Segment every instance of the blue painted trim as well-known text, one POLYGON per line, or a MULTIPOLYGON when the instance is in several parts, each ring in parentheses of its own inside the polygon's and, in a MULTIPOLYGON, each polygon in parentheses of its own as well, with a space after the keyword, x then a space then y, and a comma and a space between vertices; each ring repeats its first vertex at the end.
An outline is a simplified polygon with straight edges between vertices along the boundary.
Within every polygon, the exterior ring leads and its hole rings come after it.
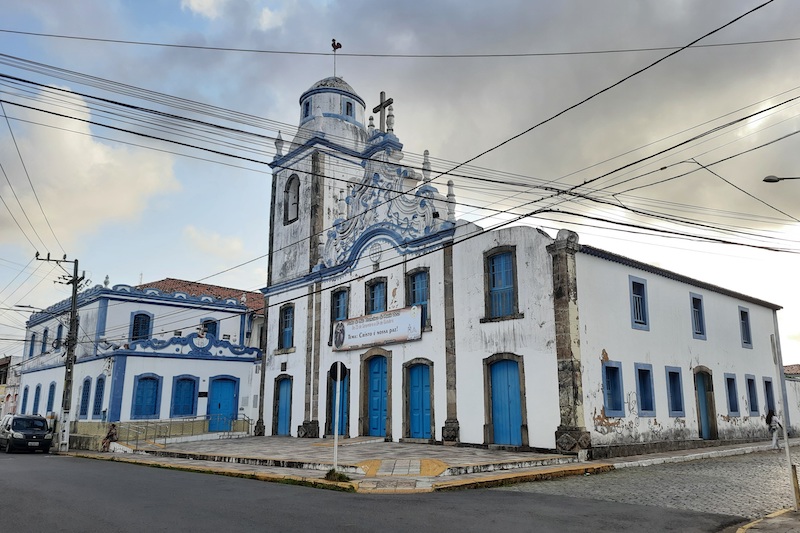
POLYGON ((187 374, 182 374, 173 377, 172 382, 172 389, 170 405, 170 418, 173 418, 177 416, 197 416, 197 404, 198 402, 200 381, 199 377, 187 374), (178 415, 175 414, 175 394, 177 389, 176 386, 178 381, 183 379, 192 380, 195 384, 195 391, 193 397, 193 403, 191 413, 178 415))
POLYGON ((34 414, 39 414, 39 406, 41 399, 41 391, 42 389, 41 384, 37 384, 35 389, 33 405, 32 412, 34 414))
MULTIPOLYGON (((335 87, 318 87, 309 90, 303 93, 300 98, 300 103, 302 108, 303 102, 311 96, 321 93, 333 93, 348 97, 353 99, 360 103, 362 107, 366 108, 366 104, 357 94, 335 87)), ((312 114, 313 116, 313 109, 312 114)))
POLYGON ((147 339, 152 338, 152 333, 154 325, 154 314, 144 310, 135 310, 130 313, 129 331, 128 338, 129 342, 141 342, 141 340, 133 341, 133 332, 135 316, 138 315, 145 315, 149 317, 149 321, 147 335, 147 339))
POLYGON ((745 374, 745 379, 748 401, 748 411, 751 416, 759 416, 759 409, 756 376, 749 374, 745 374))
POLYGON ((762 386, 764 390, 764 395, 765 399, 764 404, 765 412, 771 408, 776 414, 778 410, 778 406, 775 400, 775 392, 774 383, 772 378, 765 375, 762 379, 762 386), (767 383, 771 384, 770 385, 770 389, 772 393, 772 406, 770 406, 770 396, 767 392, 767 383))
POLYGON ((238 340, 239 340, 238 344, 242 346, 246 345, 245 339, 246 319, 246 315, 240 315, 240 327, 238 340))
MULTIPOLYGON (((293 150, 282 156, 274 158, 270 166, 273 170, 289 168, 296 162, 293 159, 318 145, 321 145, 349 156, 362 160, 361 166, 364 166, 364 160, 369 158, 376 153, 386 150, 402 151, 403 145, 396 136, 390 133, 381 132, 373 135, 364 151, 360 152, 355 151, 329 140, 317 132, 309 139, 304 143, 293 150), (373 141, 379 136, 383 136, 380 141, 373 141)), ((304 156, 309 156, 310 152, 304 156)))
POLYGON ((752 326, 750 320, 750 316, 749 309, 742 306, 738 306, 738 311, 737 316, 739 320, 741 344, 742 348, 749 349, 753 349, 752 326), (746 315, 745 325, 741 319, 743 311, 746 315))
POLYGON ((726 373, 724 374, 726 397, 726 403, 728 407, 728 412, 729 416, 740 416, 739 400, 735 373, 726 373))
POLYGON ((113 361, 113 367, 111 379, 111 388, 109 396, 108 419, 111 422, 118 422, 121 418, 121 409, 123 398, 127 359, 126 355, 115 355, 113 361))
POLYGON ((220 330, 220 320, 215 317, 210 316, 199 319, 199 329, 204 331, 206 322, 212 322, 216 324, 216 335, 210 334, 206 336, 211 339, 212 341, 221 340, 222 338, 222 334, 220 330))
POLYGON ((699 340, 707 340, 706 332, 705 313, 703 297, 702 295, 696 293, 690 292, 690 321, 693 338, 699 340), (699 299, 699 323, 696 328, 694 316, 694 301, 699 299))
POLYGON ((640 417, 656 417, 656 406, 653 373, 653 368, 652 364, 646 363, 634 363, 634 369, 638 403, 638 413, 640 417), (647 372, 647 382, 644 386, 649 387, 649 391, 642 389, 642 384, 639 378, 639 371, 641 370, 647 372), (652 409, 647 409, 642 405, 643 403, 642 399, 649 393, 652 404, 652 409))
POLYGON ((629 282, 628 282, 630 306, 630 317, 631 327, 636 330, 649 331, 650 319, 648 302, 647 281, 644 279, 629 274, 629 282), (643 322, 636 322, 635 317, 635 304, 633 288, 634 282, 642 284, 644 289, 644 292, 642 300, 643 312, 643 322))
POLYGON ((49 328, 50 327, 45 327, 43 331, 42 332, 42 338, 40 342, 41 346, 41 350, 40 353, 43 354, 47 351, 48 346, 49 328))
POLYGON ((53 412, 57 386, 56 382, 52 381, 48 387, 48 397, 45 409, 47 413, 53 412))
MULTIPOLYGON (((35 332, 32 332, 31 335, 30 339, 29 352, 28 357, 29 359, 33 357, 34 347, 36 343, 36 337, 37 337, 35 332)), ((26 324, 26 326, 30 328, 30 325, 26 324)))
POLYGON ((685 417, 685 400, 683 391, 682 370, 680 367, 666 366, 665 371, 668 400, 669 417, 685 417), (673 409, 673 391, 671 386, 670 377, 670 373, 675 373, 679 376, 677 381, 679 390, 678 392, 679 396, 681 409, 679 410, 673 409))
POLYGON ((26 413, 27 407, 27 403, 29 392, 29 387, 30 386, 26 385, 23 390, 23 396, 22 398, 20 414, 28 414, 26 413))
POLYGON ((133 382, 133 393, 131 397, 131 413, 130 418, 131 420, 154 419, 160 419, 162 393, 163 377, 157 374, 151 373, 144 373, 134 376, 133 382), (156 412, 153 414, 135 414, 136 408, 136 397, 140 381, 144 379, 151 379, 151 378, 155 379, 157 383, 155 404, 156 408, 156 412))
MULTIPOLYGON (((142 290, 126 285, 119 284, 112 288, 108 288, 98 285, 79 294, 77 304, 79 308, 87 305, 103 297, 116 301, 147 303, 157 302, 161 305, 168 305, 182 307, 201 307, 207 309, 211 308, 224 310, 248 312, 250 310, 235 298, 225 299, 217 299, 207 295, 196 297, 181 292, 171 293, 165 293, 157 289, 146 289, 142 290)), ((54 318, 54 315, 61 315, 69 312, 71 304, 71 297, 55 304, 40 312, 34 313, 26 323, 27 327, 38 325, 54 318)))
POLYGON ((92 397, 92 390, 91 392, 92 380, 90 376, 83 379, 79 407, 79 419, 84 420, 88 419, 89 415, 92 397), (83 402, 85 398, 86 402, 83 402), (88 391, 88 394, 85 392, 88 391))
POLYGON ((106 379, 105 375, 101 373, 95 380, 94 397, 91 403, 92 408, 91 417, 93 420, 102 419, 103 405, 105 401, 105 397, 106 379), (98 393, 99 395, 100 404, 98 407, 98 393), (102 390, 100 387, 102 382, 102 390))
POLYGON ((621 362, 615 361, 604 361, 602 364, 602 374, 604 397, 604 403, 605 415, 608 417, 625 417, 624 394, 622 367, 621 362), (614 409, 610 407, 609 402, 612 391, 609 391, 607 385, 607 368, 618 368, 619 381, 618 386, 619 390, 615 392, 621 409, 614 409))
POLYGON ((98 347, 101 338, 105 336, 107 319, 109 298, 101 298, 99 301, 96 330, 94 346, 94 355, 97 355, 98 347))

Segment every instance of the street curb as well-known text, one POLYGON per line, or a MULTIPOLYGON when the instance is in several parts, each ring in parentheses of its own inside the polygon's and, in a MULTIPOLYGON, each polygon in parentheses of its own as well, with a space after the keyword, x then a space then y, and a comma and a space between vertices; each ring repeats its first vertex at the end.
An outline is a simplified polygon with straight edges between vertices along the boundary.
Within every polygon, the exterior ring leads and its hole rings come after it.
POLYGON ((784 509, 769 514, 762 518, 749 523, 744 525, 737 529, 737 533, 744 533, 748 530, 762 522, 766 519, 770 518, 774 518, 783 515, 793 510, 791 509, 784 509))
POLYGON ((590 475, 603 473, 615 470, 615 465, 608 463, 596 463, 591 465, 569 465, 545 468, 534 472, 511 472, 478 478, 448 481, 433 483, 432 487, 433 491, 443 491, 495 487, 534 481, 557 479, 562 477, 578 475, 590 475))

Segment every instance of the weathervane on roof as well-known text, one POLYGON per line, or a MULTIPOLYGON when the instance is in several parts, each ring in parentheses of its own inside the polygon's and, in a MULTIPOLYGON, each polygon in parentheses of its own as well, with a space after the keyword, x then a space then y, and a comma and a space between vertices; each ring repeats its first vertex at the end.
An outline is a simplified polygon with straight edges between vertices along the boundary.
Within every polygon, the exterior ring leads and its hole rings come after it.
POLYGON ((342 48, 342 44, 336 41, 335 37, 331 43, 333 51, 334 61, 334 77, 336 77, 336 51, 342 48))

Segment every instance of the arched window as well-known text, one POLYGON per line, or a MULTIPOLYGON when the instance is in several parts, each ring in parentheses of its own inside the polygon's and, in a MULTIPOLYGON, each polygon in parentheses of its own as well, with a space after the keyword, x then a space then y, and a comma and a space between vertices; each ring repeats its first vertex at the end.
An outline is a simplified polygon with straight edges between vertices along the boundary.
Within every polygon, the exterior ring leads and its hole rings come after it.
POLYGON ((283 307, 280 312, 279 335, 279 349, 287 349, 293 347, 294 306, 290 304, 283 307))
POLYGON ((45 328, 42 335, 41 348, 41 353, 45 353, 47 351, 48 345, 48 339, 49 329, 45 328))
POLYGON ((92 414, 92 418, 97 418, 101 417, 102 411, 102 407, 104 396, 105 380, 105 376, 101 375, 97 379, 95 387, 95 393, 92 414))
POLYGON ((83 382, 79 412, 79 418, 84 419, 88 417, 89 405, 90 398, 91 392, 91 378, 86 377, 83 382))
POLYGON ((33 357, 34 349, 34 348, 36 344, 36 338, 37 338, 35 333, 32 333, 31 336, 29 351, 29 358, 33 357))
POLYGON ((133 313, 132 320, 131 331, 130 338, 131 342, 141 340, 145 340, 150 338, 152 330, 152 315, 142 312, 133 313))
POLYGON ((173 378, 173 386, 172 401, 170 417, 196 416, 198 378, 193 376, 177 376, 173 378))
POLYGON ((202 321, 202 327, 205 334, 214 336, 215 339, 218 339, 218 321, 211 319, 206 319, 202 321))
POLYGON ((292 175, 287 182, 284 194, 284 225, 289 224, 297 220, 299 216, 299 189, 300 183, 298 175, 292 175))
POLYGON ((46 412, 48 413, 53 411, 55 397, 56 387, 56 383, 52 382, 49 387, 47 402, 46 407, 46 412))
POLYGON ((132 412, 131 418, 136 419, 158 419, 160 411, 161 376, 153 374, 144 374, 135 377, 134 382, 134 390, 132 412))
POLYGON ((55 342, 54 349, 57 350, 61 348, 63 335, 63 329, 64 329, 62 324, 59 324, 57 328, 57 336, 55 342))
POLYGON ((39 414, 39 406, 41 394, 41 385, 37 383, 35 390, 33 406, 32 414, 37 415, 35 414, 39 414))
POLYGON ((25 414, 25 413, 27 409, 28 389, 29 390, 28 386, 25 386, 23 391, 23 395, 20 412, 21 414, 25 414))

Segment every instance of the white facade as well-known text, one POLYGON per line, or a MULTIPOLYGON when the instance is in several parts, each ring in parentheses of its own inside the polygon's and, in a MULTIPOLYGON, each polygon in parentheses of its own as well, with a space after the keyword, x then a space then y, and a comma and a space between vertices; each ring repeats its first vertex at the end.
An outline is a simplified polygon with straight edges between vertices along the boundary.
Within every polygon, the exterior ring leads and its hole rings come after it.
POLYGON ((301 98, 301 130, 285 150, 279 137, 272 184, 269 275, 266 289, 267 338, 261 383, 263 402, 258 417, 263 433, 307 437, 338 434, 348 437, 371 435, 399 440, 542 448, 566 451, 702 439, 753 439, 767 437, 763 418, 768 404, 777 407, 781 384, 773 369, 769 335, 777 335, 776 305, 579 244, 577 234, 562 230, 555 239, 539 230, 521 226, 489 231, 455 218, 455 196, 451 182, 445 196, 431 184, 427 152, 421 173, 402 165, 402 145, 394 133, 394 115, 389 106, 385 132, 364 121, 365 102, 341 78, 328 78, 313 85, 301 98))
MULTIPOLYGON (((186 291, 166 292, 154 287, 138 288, 125 285, 111 287, 97 286, 78 295, 78 329, 69 413, 72 421, 122 422, 131 420, 210 416, 215 420, 235 420, 243 414, 253 414, 250 399, 255 364, 261 355, 258 336, 252 333, 260 324, 253 311, 235 298, 220 299, 206 294, 195 296, 186 291)), ((65 300, 31 316, 27 324, 25 353, 20 367, 21 373, 18 412, 52 416, 61 411, 65 379, 70 300, 65 300)), ((228 289, 205 285, 210 292, 228 289)), ((180 282, 196 290, 198 284, 180 282)), ((156 284, 173 283, 180 280, 165 280, 156 284)))

